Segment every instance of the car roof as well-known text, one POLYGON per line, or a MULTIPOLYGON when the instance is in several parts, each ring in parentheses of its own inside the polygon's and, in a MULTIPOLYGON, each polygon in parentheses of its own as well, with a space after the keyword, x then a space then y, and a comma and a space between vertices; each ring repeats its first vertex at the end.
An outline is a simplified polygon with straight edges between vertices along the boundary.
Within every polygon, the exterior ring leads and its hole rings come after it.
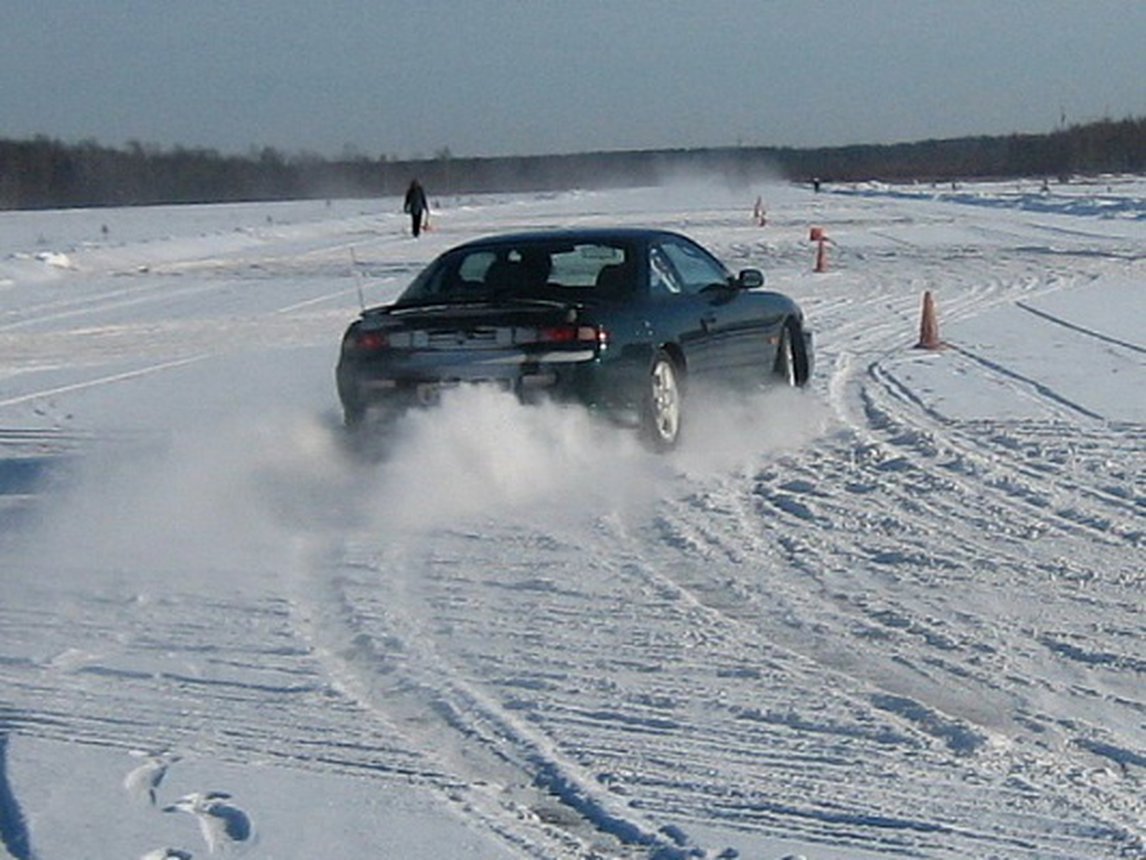
POLYGON ((471 240, 457 246, 450 251, 496 244, 506 244, 545 241, 582 242, 601 242, 614 241, 630 243, 646 243, 655 239, 668 237, 685 238, 681 234, 662 229, 631 227, 595 227, 593 228, 564 228, 542 229, 494 234, 471 240))

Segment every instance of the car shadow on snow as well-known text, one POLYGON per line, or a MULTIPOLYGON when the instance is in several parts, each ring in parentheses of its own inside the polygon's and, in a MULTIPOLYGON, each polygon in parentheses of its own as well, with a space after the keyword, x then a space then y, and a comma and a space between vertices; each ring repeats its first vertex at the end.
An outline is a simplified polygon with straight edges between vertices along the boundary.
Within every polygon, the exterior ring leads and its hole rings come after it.
POLYGON ((74 453, 30 454, 6 451, 0 446, 0 531, 14 526, 26 515, 39 497, 62 484, 74 465, 77 457, 74 453))
POLYGON ((58 475, 61 467, 71 458, 66 456, 54 455, 44 456, 22 456, 6 458, 0 457, 0 496, 28 495, 37 493, 47 486, 54 475, 58 475))
POLYGON ((33 857, 27 825, 8 777, 7 758, 8 735, 0 730, 0 844, 14 860, 29 860, 33 857))

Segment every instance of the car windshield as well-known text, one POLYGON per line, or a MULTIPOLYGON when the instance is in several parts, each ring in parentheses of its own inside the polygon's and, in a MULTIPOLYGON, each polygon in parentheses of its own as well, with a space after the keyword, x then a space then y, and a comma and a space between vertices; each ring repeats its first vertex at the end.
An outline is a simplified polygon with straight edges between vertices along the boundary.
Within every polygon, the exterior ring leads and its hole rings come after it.
POLYGON ((618 298, 636 286, 636 252, 624 242, 533 240, 472 246, 447 253, 424 271, 399 298, 398 304, 484 301, 508 299, 586 300, 618 298))

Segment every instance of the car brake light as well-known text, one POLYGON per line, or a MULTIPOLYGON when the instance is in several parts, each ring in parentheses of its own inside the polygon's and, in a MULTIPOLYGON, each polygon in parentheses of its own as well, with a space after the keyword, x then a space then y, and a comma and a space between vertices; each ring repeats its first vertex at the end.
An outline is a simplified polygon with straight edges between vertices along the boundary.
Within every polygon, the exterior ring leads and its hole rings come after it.
POLYGON ((389 338, 384 332, 376 331, 361 331, 356 334, 355 344, 359 350, 374 351, 384 349, 389 346, 389 338))
POLYGON ((537 341, 541 343, 559 344, 586 343, 595 345, 607 342, 607 335, 605 331, 597 326, 569 324, 538 328, 537 333, 537 341))

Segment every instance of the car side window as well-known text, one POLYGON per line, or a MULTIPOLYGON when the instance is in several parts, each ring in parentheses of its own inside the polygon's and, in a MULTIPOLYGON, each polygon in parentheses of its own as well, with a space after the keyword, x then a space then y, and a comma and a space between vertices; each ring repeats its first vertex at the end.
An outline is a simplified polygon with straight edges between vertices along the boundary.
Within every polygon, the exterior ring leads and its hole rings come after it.
POLYGON ((653 295, 658 296, 679 294, 682 290, 682 285, 669 259, 659 246, 654 245, 650 250, 649 257, 649 277, 650 289, 653 295))
POLYGON ((680 240, 666 239, 658 244, 650 255, 651 260, 656 256, 661 255, 675 273, 680 292, 695 294, 714 284, 728 284, 728 273, 721 264, 697 246, 680 240))
POLYGON ((458 275, 461 281, 470 284, 481 284, 489 268, 496 258, 492 252, 485 251, 468 255, 463 259, 458 267, 458 275))

